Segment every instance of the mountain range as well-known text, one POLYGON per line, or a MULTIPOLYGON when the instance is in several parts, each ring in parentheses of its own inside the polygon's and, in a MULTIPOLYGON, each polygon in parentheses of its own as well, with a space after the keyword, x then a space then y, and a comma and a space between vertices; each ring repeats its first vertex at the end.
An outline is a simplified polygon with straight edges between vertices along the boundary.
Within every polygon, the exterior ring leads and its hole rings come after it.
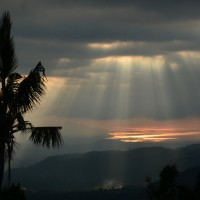
POLYGON ((145 179, 148 175, 154 180, 158 180, 160 170, 168 164, 176 164, 179 171, 183 172, 181 177, 182 181, 192 183, 194 182, 194 177, 196 177, 200 168, 200 144, 197 144, 175 149, 159 147, 150 147, 131 149, 128 151, 95 151, 86 153, 68 154, 48 157, 40 162, 26 167, 12 169, 12 178, 13 182, 20 183, 24 187, 32 191, 55 191, 59 192, 68 191, 76 191, 101 188, 118 188, 129 185, 134 186, 145 187, 145 179), (196 170, 189 170, 192 168, 196 170))

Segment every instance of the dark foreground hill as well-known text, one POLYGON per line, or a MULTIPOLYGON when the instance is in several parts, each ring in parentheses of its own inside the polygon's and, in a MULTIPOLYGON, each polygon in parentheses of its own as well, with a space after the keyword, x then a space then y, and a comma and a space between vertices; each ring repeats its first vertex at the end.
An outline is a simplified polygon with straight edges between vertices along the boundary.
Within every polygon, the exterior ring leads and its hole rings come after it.
MULTIPOLYGON (((179 170, 183 171, 189 168, 200 166, 200 145, 192 145, 184 148, 170 149, 158 147, 148 148, 140 148, 129 151, 114 151, 92 152, 81 154, 70 154, 50 157, 32 166, 24 168, 13 169, 12 172, 13 182, 20 182, 22 186, 33 191, 76 191, 100 188, 119 188, 124 185, 141 186, 145 187, 145 180, 146 176, 151 176, 154 180, 158 179, 159 173, 164 166, 168 164, 176 164, 179 170)), ((197 167, 195 171, 199 171, 197 167)), ((189 176, 187 172, 187 176, 189 176)))
POLYGON ((103 190, 104 189, 95 190, 67 192, 46 192, 44 191, 35 193, 31 192, 26 193, 27 200, 76 200, 148 200, 146 189, 138 187, 134 188, 130 188, 126 187, 128 188, 117 189, 103 190))

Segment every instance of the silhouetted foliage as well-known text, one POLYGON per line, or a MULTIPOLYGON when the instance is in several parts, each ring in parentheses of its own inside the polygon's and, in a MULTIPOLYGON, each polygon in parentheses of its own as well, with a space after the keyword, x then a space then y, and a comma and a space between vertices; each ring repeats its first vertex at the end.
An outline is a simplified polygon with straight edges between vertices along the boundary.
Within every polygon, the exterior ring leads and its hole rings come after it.
POLYGON ((148 198, 151 200, 199 200, 200 198, 200 176, 197 177, 197 179, 196 183, 194 187, 188 186, 185 185, 181 183, 177 183, 178 169, 177 171, 176 165, 168 165, 161 171, 160 175, 160 179, 158 183, 153 183, 150 177, 147 177, 146 182, 147 182, 147 186, 148 198))
POLYGON ((30 140, 35 144, 48 147, 58 147, 62 142, 62 138, 60 132, 61 127, 35 127, 28 121, 24 120, 24 114, 30 111, 33 111, 36 105, 40 104, 41 98, 45 92, 45 88, 46 79, 45 74, 45 70, 40 61, 30 72, 27 76, 23 76, 16 72, 17 66, 13 37, 11 34, 12 25, 9 12, 5 12, 2 17, 0 24, 0 82, 1 86, 0 97, 0 189, 1 191, 4 170, 4 166, 6 161, 8 162, 8 172, 9 185, 11 181, 10 167, 11 169, 11 160, 13 157, 14 149, 17 144, 15 134, 17 132, 26 133, 30 133, 30 140))
POLYGON ((34 199, 41 200, 138 200, 146 200, 146 196, 145 195, 141 195, 141 189, 136 189, 133 187, 124 187, 120 189, 104 189, 90 190, 71 192, 65 192, 61 193, 51 192, 45 193, 47 192, 34 193, 27 195, 27 198, 30 200, 36 200, 34 199))
POLYGON ((25 195, 25 194, 24 190, 21 189, 20 184, 14 185, 13 183, 11 186, 7 187, 4 188, 1 193, 1 200, 26 200, 25 195))
POLYGON ((178 171, 175 165, 168 165, 161 171, 160 176, 160 192, 162 196, 164 196, 163 200, 164 199, 172 199, 170 200, 176 199, 177 194, 176 187, 176 180, 178 173, 178 171))

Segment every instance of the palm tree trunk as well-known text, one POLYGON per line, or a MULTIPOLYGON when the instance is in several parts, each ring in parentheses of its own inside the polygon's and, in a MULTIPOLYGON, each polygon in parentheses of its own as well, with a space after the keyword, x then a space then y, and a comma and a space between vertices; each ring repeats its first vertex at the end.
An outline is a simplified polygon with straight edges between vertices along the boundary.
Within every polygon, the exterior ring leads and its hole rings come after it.
POLYGON ((5 154, 4 156, 5 150, 5 143, 2 141, 0 141, 0 190, 1 192, 2 187, 4 172, 4 162, 5 156, 4 158, 5 154))
POLYGON ((11 158, 9 154, 8 161, 8 186, 11 187, 11 158))

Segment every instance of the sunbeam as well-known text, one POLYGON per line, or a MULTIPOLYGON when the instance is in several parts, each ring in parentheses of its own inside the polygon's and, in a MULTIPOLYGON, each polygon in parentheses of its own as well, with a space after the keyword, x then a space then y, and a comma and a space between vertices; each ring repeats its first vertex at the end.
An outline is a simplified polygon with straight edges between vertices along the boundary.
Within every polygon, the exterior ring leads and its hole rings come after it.
MULTIPOLYGON (((178 52, 174 55, 147 57, 149 56, 112 56, 101 58, 93 59, 88 66, 80 68, 68 69, 65 77, 60 78, 52 77, 48 78, 48 88, 47 95, 44 99, 41 105, 42 111, 32 115, 32 121, 43 124, 54 123, 63 123, 62 126, 66 123, 70 123, 71 118, 74 125, 78 124, 82 121, 85 127, 91 127, 91 124, 86 123, 85 119, 93 119, 92 126, 105 129, 104 132, 111 135, 106 138, 117 140, 124 142, 152 142, 175 141, 185 139, 190 136, 196 138, 199 132, 188 132, 188 135, 177 135, 176 129, 173 129, 177 119, 185 118, 189 112, 193 118, 200 107, 196 100, 200 99, 200 93, 192 91, 192 88, 199 83, 198 74, 191 71, 191 67, 198 71, 196 64, 197 54, 186 52, 178 52), (165 134, 155 126, 154 128, 157 134, 153 134, 153 129, 146 127, 144 135, 127 135, 128 131, 122 131, 110 132, 110 127, 105 126, 103 122, 101 128, 98 122, 112 120, 112 127, 120 128, 121 124, 119 120, 127 121, 127 127, 134 127, 129 123, 129 119, 137 120, 141 118, 151 119, 164 121, 168 129, 165 134), (168 133, 170 127, 173 130, 168 133), (191 97, 193 101, 191 104, 191 97)), ((88 48, 104 48, 102 49, 116 48, 121 43, 114 43, 112 44, 91 44, 88 48)), ((70 60, 62 58, 58 62, 67 65, 70 60)))

